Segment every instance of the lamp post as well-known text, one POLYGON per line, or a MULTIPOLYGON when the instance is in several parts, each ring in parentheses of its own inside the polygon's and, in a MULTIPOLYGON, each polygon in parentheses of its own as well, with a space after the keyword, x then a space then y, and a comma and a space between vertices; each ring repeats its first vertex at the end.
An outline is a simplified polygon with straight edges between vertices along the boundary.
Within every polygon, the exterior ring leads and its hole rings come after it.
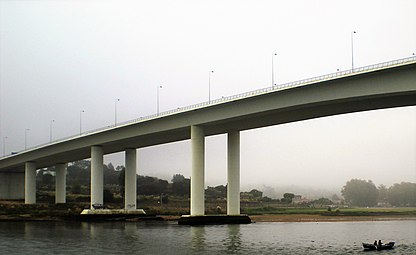
POLYGON ((354 34, 356 34, 356 31, 352 31, 351 34, 351 53, 352 69, 352 73, 354 70, 354 39, 353 41, 354 37, 354 34))
POLYGON ((160 92, 158 91, 162 88, 161 84, 160 86, 157 86, 157 115, 159 115, 159 96, 160 92))
POLYGON ((86 112, 84 111, 86 110, 80 110, 80 121, 79 122, 80 126, 79 124, 80 130, 80 136, 82 133, 82 113, 86 112))
POLYGON ((6 154, 6 139, 8 139, 8 137, 6 136, 4 137, 3 138, 3 156, 7 155, 6 154))
POLYGON ((27 131, 29 131, 31 130, 26 128, 25 131, 25 151, 27 148, 27 131))
POLYGON ((210 72, 209 70, 209 104, 211 101, 211 74, 212 74, 215 72, 211 70, 210 72))
POLYGON ((115 99, 115 127, 117 124, 117 102, 121 101, 119 100, 121 99, 115 99))
POLYGON ((274 59, 276 55, 277 57, 277 53, 273 53, 272 56, 272 71, 271 69, 272 73, 272 88, 276 85, 274 81, 274 59))
POLYGON ((51 120, 50 123, 50 142, 52 142, 52 128, 53 124, 55 121, 56 120, 51 120))

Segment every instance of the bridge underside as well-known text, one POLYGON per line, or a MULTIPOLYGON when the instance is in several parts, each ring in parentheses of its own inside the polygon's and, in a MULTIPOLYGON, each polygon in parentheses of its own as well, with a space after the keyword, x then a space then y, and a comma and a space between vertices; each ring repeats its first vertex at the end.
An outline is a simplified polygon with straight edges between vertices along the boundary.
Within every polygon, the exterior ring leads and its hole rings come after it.
POLYGON ((241 131, 270 126, 318 118, 350 113, 389 108, 411 106, 416 105, 416 92, 411 94, 407 93, 399 93, 392 95, 386 95, 348 99, 330 101, 305 105, 301 105, 292 107, 265 112, 261 114, 255 114, 237 118, 230 119, 225 121, 220 121, 203 125, 207 135, 215 135, 224 133, 228 130, 239 130, 241 131))
MULTIPOLYGON (((199 125, 204 128, 205 136, 216 135, 226 133, 231 130, 241 131, 270 126, 300 121, 317 118, 364 111, 416 105, 416 92, 412 93, 399 93, 368 97, 359 97, 351 99, 336 100, 304 105, 300 105, 286 108, 268 111, 261 114, 253 114, 199 125)), ((129 148, 140 148, 190 139, 191 134, 190 127, 184 127, 149 135, 143 135, 132 138, 100 144, 103 148, 103 154, 109 154, 119 152, 129 148)), ((71 162, 91 157, 90 147, 86 147, 70 151, 63 152, 36 159, 38 168, 48 167, 57 163, 66 162, 71 162)), ((24 167, 22 165, 11 168, 1 169, 4 170, 18 172, 24 172, 24 167)))

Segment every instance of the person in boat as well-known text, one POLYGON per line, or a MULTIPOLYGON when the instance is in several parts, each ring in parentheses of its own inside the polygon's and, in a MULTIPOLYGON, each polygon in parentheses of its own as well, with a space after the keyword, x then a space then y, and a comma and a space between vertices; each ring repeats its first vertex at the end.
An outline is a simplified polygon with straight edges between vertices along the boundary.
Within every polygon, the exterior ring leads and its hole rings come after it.
POLYGON ((382 243, 380 239, 378 242, 378 247, 381 247, 382 245, 382 243))
POLYGON ((375 240, 373 244, 375 245, 373 246, 377 246, 377 240, 375 240))

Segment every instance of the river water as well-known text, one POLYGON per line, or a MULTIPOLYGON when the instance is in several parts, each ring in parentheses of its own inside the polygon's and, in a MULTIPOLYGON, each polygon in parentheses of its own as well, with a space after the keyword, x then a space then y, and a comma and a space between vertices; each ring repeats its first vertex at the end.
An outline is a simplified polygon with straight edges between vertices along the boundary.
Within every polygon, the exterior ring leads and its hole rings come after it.
MULTIPOLYGON (((0 222, 0 254, 132 254, 292 254, 363 254, 361 242, 373 242, 376 238, 385 241, 395 241, 397 246, 394 250, 383 251, 382 254, 416 254, 416 220, 409 221, 343 222, 264 223, 257 223, 245 225, 187 226, 181 226, 174 222, 122 222, 100 223, 60 222, 0 222)), ((370 254, 379 252, 371 250, 370 254)))

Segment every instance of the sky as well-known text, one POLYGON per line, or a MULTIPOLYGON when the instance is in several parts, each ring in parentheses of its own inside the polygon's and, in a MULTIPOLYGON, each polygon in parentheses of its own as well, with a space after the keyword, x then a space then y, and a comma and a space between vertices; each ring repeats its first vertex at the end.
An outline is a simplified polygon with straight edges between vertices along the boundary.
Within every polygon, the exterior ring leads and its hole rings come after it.
MULTIPOLYGON (((351 68, 353 62, 356 67, 409 57, 416 53, 416 2, 412 0, 372 1, 338 1, 198 0, 109 1, 77 0, 42 1, 28 0, 14 1, 0 0, 0 148, 8 154, 29 147, 49 142, 51 134, 53 140, 73 135, 85 131, 114 124, 116 112, 118 123, 157 112, 158 92, 160 112, 205 101, 226 96, 271 86, 272 71, 277 84, 308 78, 351 68)), ((416 182, 416 106, 348 114, 310 120, 241 132, 241 187, 264 185, 272 187, 288 186, 341 188, 351 178, 370 179, 377 185, 390 185, 404 181, 416 182)), ((180 173, 189 178, 191 170, 191 153, 189 141, 138 149, 138 173, 171 180, 173 174, 180 173)), ((226 135, 206 137, 206 184, 212 186, 226 183, 226 135)), ((124 152, 105 156, 105 163, 124 164, 124 152)))

